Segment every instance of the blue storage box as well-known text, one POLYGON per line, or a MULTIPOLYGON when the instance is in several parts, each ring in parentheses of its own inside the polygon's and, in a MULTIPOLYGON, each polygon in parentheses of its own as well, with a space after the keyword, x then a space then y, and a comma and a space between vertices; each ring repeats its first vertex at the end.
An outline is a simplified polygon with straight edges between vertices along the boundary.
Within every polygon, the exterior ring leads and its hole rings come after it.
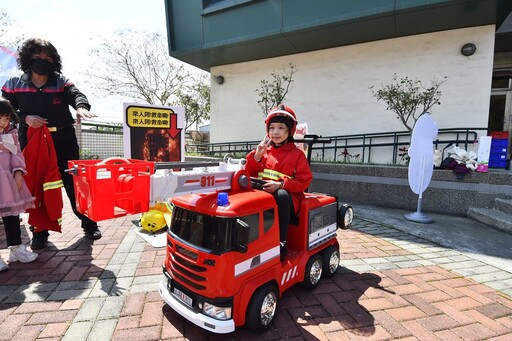
POLYGON ((490 168, 506 168, 506 160, 500 161, 491 161, 490 159, 488 166, 490 168))
POLYGON ((490 156, 489 161, 505 161, 506 159, 506 153, 491 153, 490 156))
POLYGON ((491 148, 496 147, 502 147, 507 148, 508 144, 508 139, 495 139, 493 138, 491 142, 491 148))
POLYGON ((507 151, 507 147, 491 147, 491 148, 490 152, 493 153, 505 153, 505 155, 507 151))

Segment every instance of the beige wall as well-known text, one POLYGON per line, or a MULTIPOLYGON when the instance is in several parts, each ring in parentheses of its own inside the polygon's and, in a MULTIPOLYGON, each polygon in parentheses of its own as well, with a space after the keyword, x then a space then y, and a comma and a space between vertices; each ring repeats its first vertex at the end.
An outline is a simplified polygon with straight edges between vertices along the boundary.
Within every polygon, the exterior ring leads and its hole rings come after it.
POLYGON ((270 72, 286 69, 291 61, 298 69, 286 103, 296 111, 300 122, 307 122, 310 133, 326 136, 389 131, 401 131, 405 129, 383 102, 377 102, 368 87, 389 84, 394 72, 399 76, 422 80, 427 86, 433 77, 440 79, 447 75, 447 81, 442 87, 441 105, 433 107, 432 114, 440 128, 471 127, 487 127, 491 80, 492 75, 495 26, 485 26, 439 32, 367 43, 263 60, 215 67, 211 69, 212 81, 211 104, 211 142, 244 141, 261 139, 264 134, 264 117, 258 104, 258 97, 254 90, 259 88, 261 79, 270 79, 270 72), (460 53, 461 46, 469 42, 474 43, 477 47, 476 53, 468 58, 460 53), (225 78, 221 86, 214 81, 219 74, 225 78))

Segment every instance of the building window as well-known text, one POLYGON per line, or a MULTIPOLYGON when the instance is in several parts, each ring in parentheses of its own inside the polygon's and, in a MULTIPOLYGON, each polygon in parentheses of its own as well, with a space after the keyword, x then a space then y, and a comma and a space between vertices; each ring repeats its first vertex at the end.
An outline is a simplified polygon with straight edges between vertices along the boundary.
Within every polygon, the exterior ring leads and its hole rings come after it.
POLYGON ((492 89, 510 89, 511 87, 511 81, 510 83, 511 78, 502 77, 504 78, 499 77, 501 78, 493 78, 492 83, 492 89))

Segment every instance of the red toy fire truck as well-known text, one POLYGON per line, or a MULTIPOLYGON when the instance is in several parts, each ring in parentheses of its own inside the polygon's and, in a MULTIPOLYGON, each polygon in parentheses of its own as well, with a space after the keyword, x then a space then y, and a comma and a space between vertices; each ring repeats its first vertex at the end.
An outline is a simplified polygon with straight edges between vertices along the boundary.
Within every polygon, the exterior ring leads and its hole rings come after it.
POLYGON ((271 325, 276 311, 278 299, 285 291, 299 282, 311 289, 317 285, 321 276, 330 277, 334 275, 340 259, 339 246, 336 238, 337 228, 348 228, 352 222, 353 212, 350 206, 339 203, 336 197, 315 193, 306 193, 306 198, 302 201, 298 216, 293 218, 288 233, 286 258, 280 259, 278 212, 275 200, 271 194, 253 188, 251 179, 243 167, 243 162, 229 162, 216 166, 195 168, 190 171, 174 171, 170 169, 157 169, 163 165, 134 160, 115 159, 96 163, 92 161, 71 161, 75 182, 78 209, 95 220, 102 220, 125 214, 142 213, 158 202, 172 202, 172 220, 167 233, 167 250, 163 270, 165 276, 159 285, 159 292, 166 303, 189 321, 213 333, 229 333, 243 325, 255 331, 263 330, 271 325))

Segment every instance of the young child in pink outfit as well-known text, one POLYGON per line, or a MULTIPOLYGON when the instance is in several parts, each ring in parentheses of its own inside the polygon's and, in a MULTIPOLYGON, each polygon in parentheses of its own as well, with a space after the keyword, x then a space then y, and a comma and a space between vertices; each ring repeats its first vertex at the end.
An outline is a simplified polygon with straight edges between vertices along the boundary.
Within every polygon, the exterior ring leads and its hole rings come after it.
MULTIPOLYGON (((18 139, 17 130, 11 123, 15 117, 14 111, 10 103, 4 98, 0 96, 0 205, 0 215, 4 224, 7 242, 7 245, 10 251, 8 258, 8 262, 14 262, 19 261, 23 263, 32 262, 38 258, 38 254, 27 250, 26 246, 22 244, 20 222, 19 214, 25 212, 26 209, 34 207, 34 199, 27 187, 23 178, 25 172, 25 161, 21 151, 18 139)), ((8 265, 4 260, 0 258, 0 271, 8 270, 8 265)))

